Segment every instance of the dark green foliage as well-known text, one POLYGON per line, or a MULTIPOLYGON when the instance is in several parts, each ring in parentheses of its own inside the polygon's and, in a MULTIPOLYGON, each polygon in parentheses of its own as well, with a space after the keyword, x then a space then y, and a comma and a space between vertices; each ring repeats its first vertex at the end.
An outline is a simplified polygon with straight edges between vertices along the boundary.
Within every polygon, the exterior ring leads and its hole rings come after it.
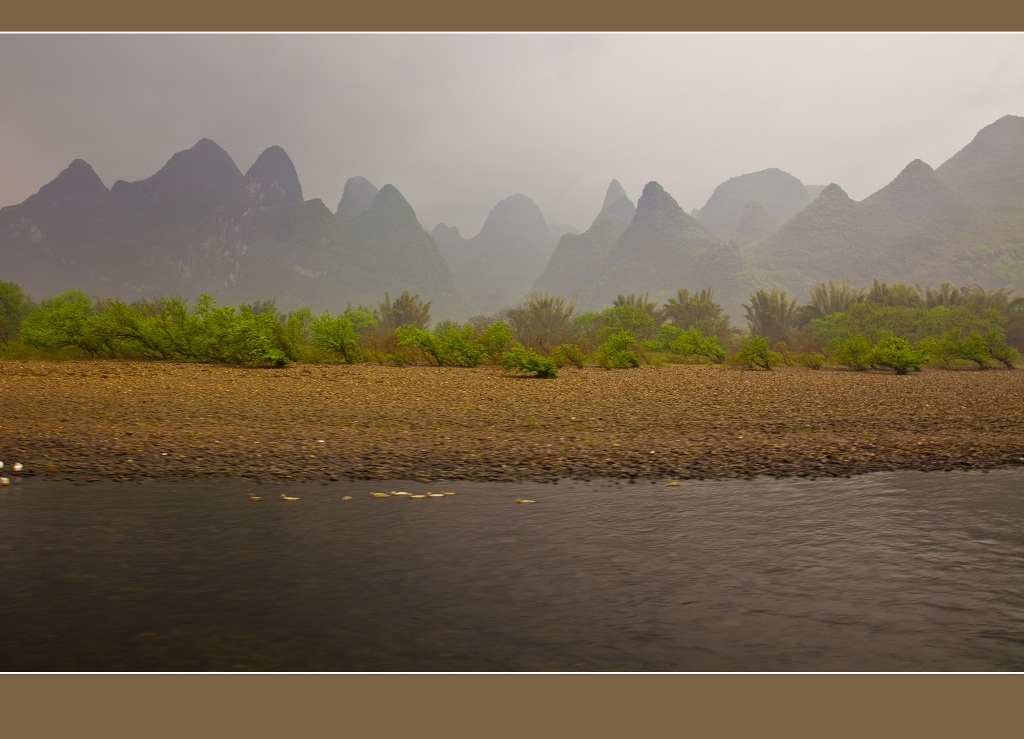
POLYGON ((540 378, 555 378, 557 374, 557 364, 554 359, 540 355, 535 350, 526 348, 520 344, 516 344, 508 351, 503 354, 501 364, 506 371, 532 374, 540 378))
POLYGON ((573 321, 576 299, 566 300, 543 292, 531 291, 525 302, 514 308, 503 311, 502 317, 521 343, 528 347, 545 350, 571 340, 573 331, 573 321))
POLYGON ((881 305, 893 307, 919 307, 922 303, 920 292, 917 288, 902 284, 889 285, 876 279, 865 297, 867 301, 881 305))
POLYGON ((424 330, 430 321, 430 311, 431 303, 421 301, 418 295, 410 295, 408 291, 404 291, 393 303, 386 292, 385 299, 379 306, 380 325, 384 330, 389 331, 404 325, 411 325, 424 330))
POLYGON ((568 343, 564 343, 555 348, 552 352, 551 356, 559 367, 569 364, 578 369, 582 369, 587 359, 585 353, 579 349, 576 345, 568 343))
POLYGON ((782 360, 782 355, 771 350, 767 338, 760 336, 751 336, 743 342, 737 356, 738 360, 753 368, 759 367, 769 371, 782 360))
POLYGON ((687 289, 679 289, 676 296, 667 300, 662 309, 662 315, 673 325, 681 329, 697 328, 704 335, 715 335, 720 341, 731 335, 732 330, 727 317, 723 314, 721 305, 714 301, 713 292, 709 287, 691 295, 687 289))
POLYGON ((818 285, 812 289, 809 305, 813 310, 813 317, 820 317, 848 310, 855 304, 861 302, 866 298, 863 290, 853 288, 847 283, 838 283, 834 281, 829 281, 818 285))
POLYGON ((5 344, 16 338, 18 334, 21 322, 29 313, 34 308, 31 300, 17 283, 0 281, 0 345, 5 344))

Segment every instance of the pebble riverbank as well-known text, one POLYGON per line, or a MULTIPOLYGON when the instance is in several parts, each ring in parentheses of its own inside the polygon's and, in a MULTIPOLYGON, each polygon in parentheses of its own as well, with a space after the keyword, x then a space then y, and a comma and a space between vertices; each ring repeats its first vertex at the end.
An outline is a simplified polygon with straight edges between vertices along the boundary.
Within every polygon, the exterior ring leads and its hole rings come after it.
POLYGON ((596 368, 564 369, 552 380, 510 376, 495 368, 384 367, 375 365, 298 365, 274 370, 164 362, 0 360, 0 460, 24 463, 24 474, 76 481, 221 476, 302 481, 361 479, 548 481, 567 478, 709 479, 759 476, 840 476, 884 470, 990 469, 1024 465, 1024 371, 927 371, 907 375, 830 369, 782 368, 768 372, 713 366, 665 366, 613 371, 596 368))

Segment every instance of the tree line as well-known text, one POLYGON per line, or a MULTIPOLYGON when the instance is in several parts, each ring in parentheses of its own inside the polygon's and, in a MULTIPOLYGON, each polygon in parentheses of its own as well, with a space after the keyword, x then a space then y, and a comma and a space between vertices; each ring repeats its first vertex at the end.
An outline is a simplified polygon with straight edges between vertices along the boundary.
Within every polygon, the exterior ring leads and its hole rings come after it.
POLYGON ((394 365, 431 363, 441 366, 497 365, 508 371, 553 378, 561 367, 595 365, 611 369, 672 362, 726 363, 769 370, 783 363, 818 368, 828 365, 857 369, 886 368, 902 374, 930 364, 951 368, 1004 366, 1012 369, 1024 345, 1024 300, 1003 290, 987 291, 977 286, 922 288, 876 281, 862 289, 830 281, 813 288, 809 302, 801 305, 783 290, 758 289, 743 306, 745 327, 734 327, 708 288, 691 293, 684 288, 660 305, 646 294, 619 295, 612 305, 598 311, 576 311, 576 300, 531 291, 520 304, 490 316, 476 316, 464 322, 445 320, 431 325, 431 303, 405 292, 394 300, 387 293, 377 306, 348 306, 343 312, 315 314, 309 307, 279 313, 274 299, 233 306, 219 304, 207 293, 190 302, 177 296, 144 300, 90 299, 83 291, 71 290, 36 303, 16 283, 0 281, 0 356, 93 357, 170 360, 280 367, 296 362, 375 362, 394 365))

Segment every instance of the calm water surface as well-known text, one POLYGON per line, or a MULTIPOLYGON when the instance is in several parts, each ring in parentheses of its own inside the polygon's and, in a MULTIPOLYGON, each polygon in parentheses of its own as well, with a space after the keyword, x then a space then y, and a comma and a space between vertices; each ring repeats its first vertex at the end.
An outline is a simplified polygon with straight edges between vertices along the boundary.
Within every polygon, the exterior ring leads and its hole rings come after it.
POLYGON ((557 484, 419 483, 408 482, 256 485, 241 481, 70 484, 26 477, 0 491, 0 671, 1024 671, 1024 469, 986 473, 884 473, 846 479, 687 482, 671 489, 662 483, 562 482, 557 484), (427 490, 456 490, 446 498, 370 498, 370 490, 427 490), (301 497, 299 501, 281 501, 281 492, 301 497), (517 506, 517 495, 537 502, 517 506), (250 488, 264 500, 248 500, 250 488))

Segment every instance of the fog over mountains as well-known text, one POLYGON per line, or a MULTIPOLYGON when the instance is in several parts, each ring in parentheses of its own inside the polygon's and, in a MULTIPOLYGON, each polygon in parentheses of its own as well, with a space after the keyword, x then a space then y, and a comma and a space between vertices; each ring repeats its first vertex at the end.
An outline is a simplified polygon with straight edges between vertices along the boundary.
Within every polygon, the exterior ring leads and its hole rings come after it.
POLYGON ((158 172, 139 182, 116 181, 108 190, 89 164, 78 158, 24 202, 0 209, 0 280, 14 281, 37 300, 77 287, 96 297, 141 298, 209 292, 224 304, 276 298, 279 311, 303 306, 336 312, 348 305, 371 305, 407 290, 432 303, 433 320, 495 313, 519 303, 531 288, 578 299, 579 310, 600 310, 620 294, 639 293, 661 302, 682 287, 694 291, 709 287, 735 323, 741 323, 743 303, 754 289, 780 287, 803 301, 813 286, 829 279, 864 286, 873 280, 937 286, 944 281, 1024 292, 1024 117, 1006 115, 983 129, 953 157, 936 168, 914 159, 884 188, 857 203, 837 183, 807 184, 779 168, 741 174, 717 186, 703 207, 687 214, 659 183, 651 180, 634 199, 613 179, 591 222, 582 227, 548 223, 537 204, 524 194, 512 194, 496 203, 479 233, 468 237, 442 222, 427 233, 411 205, 393 184, 376 185, 361 177, 350 178, 333 213, 320 199, 304 201, 299 177, 287 153, 277 145, 267 148, 244 174, 222 148, 207 138, 172 156, 158 172))

